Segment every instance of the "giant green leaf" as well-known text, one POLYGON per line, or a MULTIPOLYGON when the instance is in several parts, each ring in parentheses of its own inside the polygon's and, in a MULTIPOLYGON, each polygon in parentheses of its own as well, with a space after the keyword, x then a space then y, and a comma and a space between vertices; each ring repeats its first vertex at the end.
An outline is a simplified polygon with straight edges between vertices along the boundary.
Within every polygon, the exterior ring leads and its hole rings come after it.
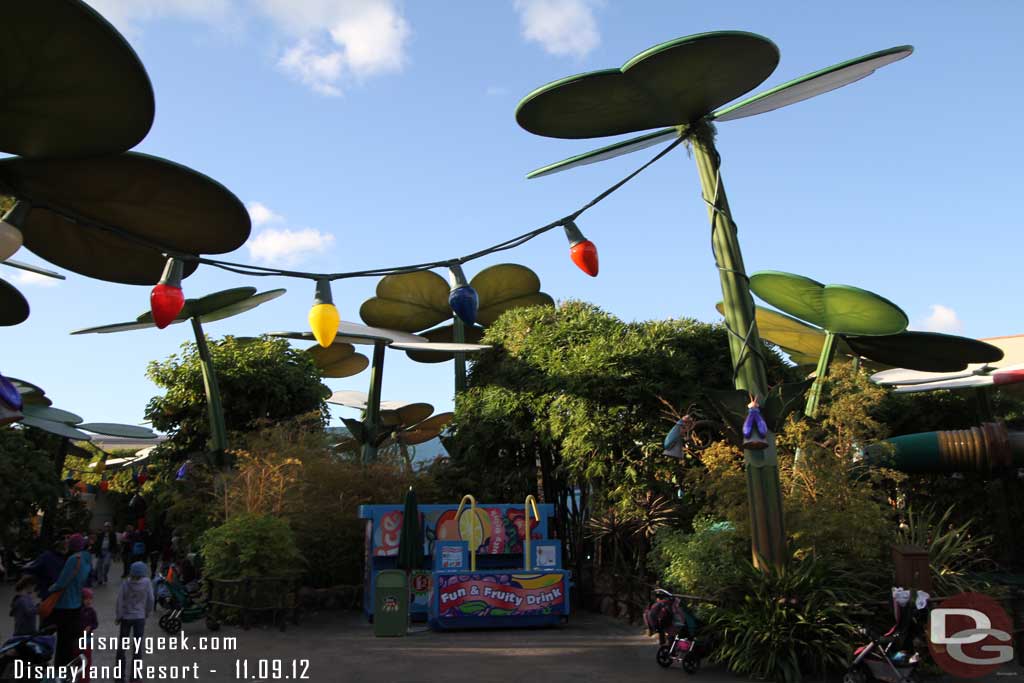
POLYGON ((776 67, 779 59, 778 49, 769 39, 751 33, 723 31, 688 36, 657 45, 637 55, 620 68, 580 74, 550 83, 528 94, 517 107, 516 118, 520 126, 534 134, 563 138, 582 138, 599 137, 695 122, 722 105, 748 92, 766 79, 776 67))
POLYGON ((836 334, 853 335, 890 335, 903 331, 909 322, 905 312, 888 300, 871 292, 846 285, 825 285, 809 278, 789 273, 773 271, 763 271, 750 276, 750 288, 758 297, 786 313, 836 334))
POLYGON ((59 422, 25 415, 21 421, 21 424, 48 432, 61 437, 79 441, 87 441, 91 440, 91 436, 63 422, 59 422))
POLYGON ((23 414, 36 418, 73 425, 77 425, 84 420, 76 414, 60 409, 37 404, 28 404, 23 407, 23 414))
POLYGON ((367 325, 411 332, 415 332, 434 326, 452 316, 448 303, 449 285, 441 276, 431 271, 417 272, 385 276, 377 285, 376 296, 364 302, 360 309, 360 316, 367 325))
POLYGON ((356 353, 353 345, 346 343, 337 342, 328 347, 323 347, 318 344, 311 347, 307 350, 320 370, 322 375, 329 378, 342 378, 352 376, 361 372, 369 365, 369 360, 365 355, 356 353))
MULTIPOLYGON (((64 159, 31 160, 20 158, 0 159, 0 191, 33 204, 22 227, 26 247, 48 261, 85 276, 125 284, 152 285, 158 281, 165 265, 164 248, 187 254, 219 254, 235 250, 245 242, 252 228, 249 216, 242 202, 220 183, 192 169, 161 158, 130 152, 123 154, 74 160, 64 159)), ((188 277, 198 265, 187 260, 183 274, 188 277)))
POLYGON ((30 310, 28 302, 18 289, 4 280, 0 279, 0 326, 13 326, 25 321, 29 316, 30 310))
POLYGON ((540 279, 533 270, 518 264, 497 264, 480 271, 471 279, 470 284, 478 293, 480 304, 477 315, 478 324, 486 327, 492 324, 504 311, 516 308, 538 305, 554 305, 553 299, 547 294, 540 292, 540 279))
MULTIPOLYGON (((411 351, 406 351, 407 356, 414 361, 422 363, 440 363, 454 359, 454 354, 429 351, 411 351)), ((453 343, 454 333, 453 325, 449 324, 441 327, 426 331, 420 335, 430 342, 441 343, 453 343)), ((464 333, 465 343, 479 343, 482 339, 484 332, 482 328, 474 326, 464 326, 464 333)))
POLYGON ((906 331, 895 335, 858 337, 854 336, 846 337, 847 344, 858 354, 889 366, 925 372, 954 372, 965 369, 969 364, 998 362, 1004 356, 1002 349, 982 341, 958 336, 931 332, 906 331))
POLYGON ((30 157, 83 157, 120 153, 138 144, 148 132, 154 117, 154 94, 146 71, 128 42, 102 17, 81 0, 32 0, 4 4, 4 38, 0 43, 0 88, 5 104, 0 110, 0 151, 30 157))
POLYGON ((714 115, 715 121, 728 121, 764 113, 812 98, 860 80, 872 74, 877 69, 909 56, 914 51, 910 45, 904 45, 876 52, 831 66, 787 82, 718 111, 714 115))

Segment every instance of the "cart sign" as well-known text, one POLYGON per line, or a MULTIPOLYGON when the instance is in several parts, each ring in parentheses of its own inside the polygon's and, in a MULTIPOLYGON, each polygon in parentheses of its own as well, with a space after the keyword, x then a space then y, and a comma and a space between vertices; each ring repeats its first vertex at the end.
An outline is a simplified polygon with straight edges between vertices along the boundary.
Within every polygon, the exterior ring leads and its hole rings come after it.
POLYGON ((1013 660, 1012 634, 1013 628, 1011 619, 998 602, 989 596, 977 593, 962 593, 948 599, 931 611, 928 630, 929 647, 936 662, 947 672, 955 676, 965 678, 976 678, 993 673, 1003 664, 1013 660))
POLYGON ((490 617, 559 614, 565 612, 566 598, 565 576, 561 573, 511 573, 499 574, 437 575, 437 583, 439 614, 443 617, 490 617))

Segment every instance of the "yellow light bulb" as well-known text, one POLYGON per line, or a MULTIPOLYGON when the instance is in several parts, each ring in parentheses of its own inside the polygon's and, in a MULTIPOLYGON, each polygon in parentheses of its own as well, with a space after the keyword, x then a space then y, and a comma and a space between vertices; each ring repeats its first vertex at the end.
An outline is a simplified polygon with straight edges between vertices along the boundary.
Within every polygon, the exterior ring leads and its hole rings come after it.
POLYGON ((318 343, 325 348, 331 346, 337 334, 340 323, 340 317, 336 307, 333 303, 319 303, 313 305, 309 313, 309 322, 311 330, 318 343))

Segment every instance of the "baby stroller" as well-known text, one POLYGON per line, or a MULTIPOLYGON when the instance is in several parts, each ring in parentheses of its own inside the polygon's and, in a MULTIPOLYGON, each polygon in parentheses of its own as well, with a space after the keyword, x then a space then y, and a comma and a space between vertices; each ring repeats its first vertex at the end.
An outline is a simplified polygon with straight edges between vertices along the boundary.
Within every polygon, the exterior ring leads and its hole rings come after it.
MULTIPOLYGON (((31 635, 21 635, 13 636, 0 646, 0 680, 16 680, 15 673, 17 669, 14 662, 20 660, 31 666, 46 666, 54 655, 56 640, 56 626, 50 625, 31 635)), ((79 680, 86 660, 81 654, 68 665, 74 668, 74 677, 66 683, 73 683, 79 680)), ((39 680, 32 675, 23 673, 20 678, 39 680)))
POLYGON ((683 596, 676 595, 659 588, 654 591, 655 602, 648 607, 644 614, 644 619, 650 635, 656 632, 659 634, 659 648, 656 654, 656 663, 665 668, 669 667, 677 660, 687 674, 693 674, 699 669, 702 659, 708 655, 711 649, 709 639, 699 634, 700 623, 686 607, 683 596))
POLYGON ((207 628, 214 631, 219 630, 219 623, 208 612, 206 603, 199 599, 200 588, 197 583, 186 585, 181 582, 180 575, 175 566, 171 565, 167 573, 167 577, 157 576, 154 582, 154 592, 158 603, 167 610, 159 619, 159 625, 167 634, 179 634, 183 623, 193 622, 205 617, 207 628))
POLYGON ((918 590, 915 601, 911 603, 911 592, 895 586, 892 591, 896 624, 883 635, 871 638, 870 642, 856 649, 853 660, 843 677, 843 683, 866 683, 870 681, 880 681, 884 683, 904 683, 913 680, 913 675, 921 658, 914 640, 923 641, 924 633, 924 624, 928 617, 929 594, 918 590))

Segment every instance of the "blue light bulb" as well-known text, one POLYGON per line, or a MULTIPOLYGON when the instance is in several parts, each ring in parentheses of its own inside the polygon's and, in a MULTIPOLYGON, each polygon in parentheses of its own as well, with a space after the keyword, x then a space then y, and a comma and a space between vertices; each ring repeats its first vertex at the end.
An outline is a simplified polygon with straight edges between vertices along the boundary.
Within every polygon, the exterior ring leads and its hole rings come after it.
POLYGON ((448 299, 449 305, 455 314, 465 323, 469 325, 475 324, 479 305, 479 298, 475 289, 468 285, 455 286, 451 291, 448 299))

